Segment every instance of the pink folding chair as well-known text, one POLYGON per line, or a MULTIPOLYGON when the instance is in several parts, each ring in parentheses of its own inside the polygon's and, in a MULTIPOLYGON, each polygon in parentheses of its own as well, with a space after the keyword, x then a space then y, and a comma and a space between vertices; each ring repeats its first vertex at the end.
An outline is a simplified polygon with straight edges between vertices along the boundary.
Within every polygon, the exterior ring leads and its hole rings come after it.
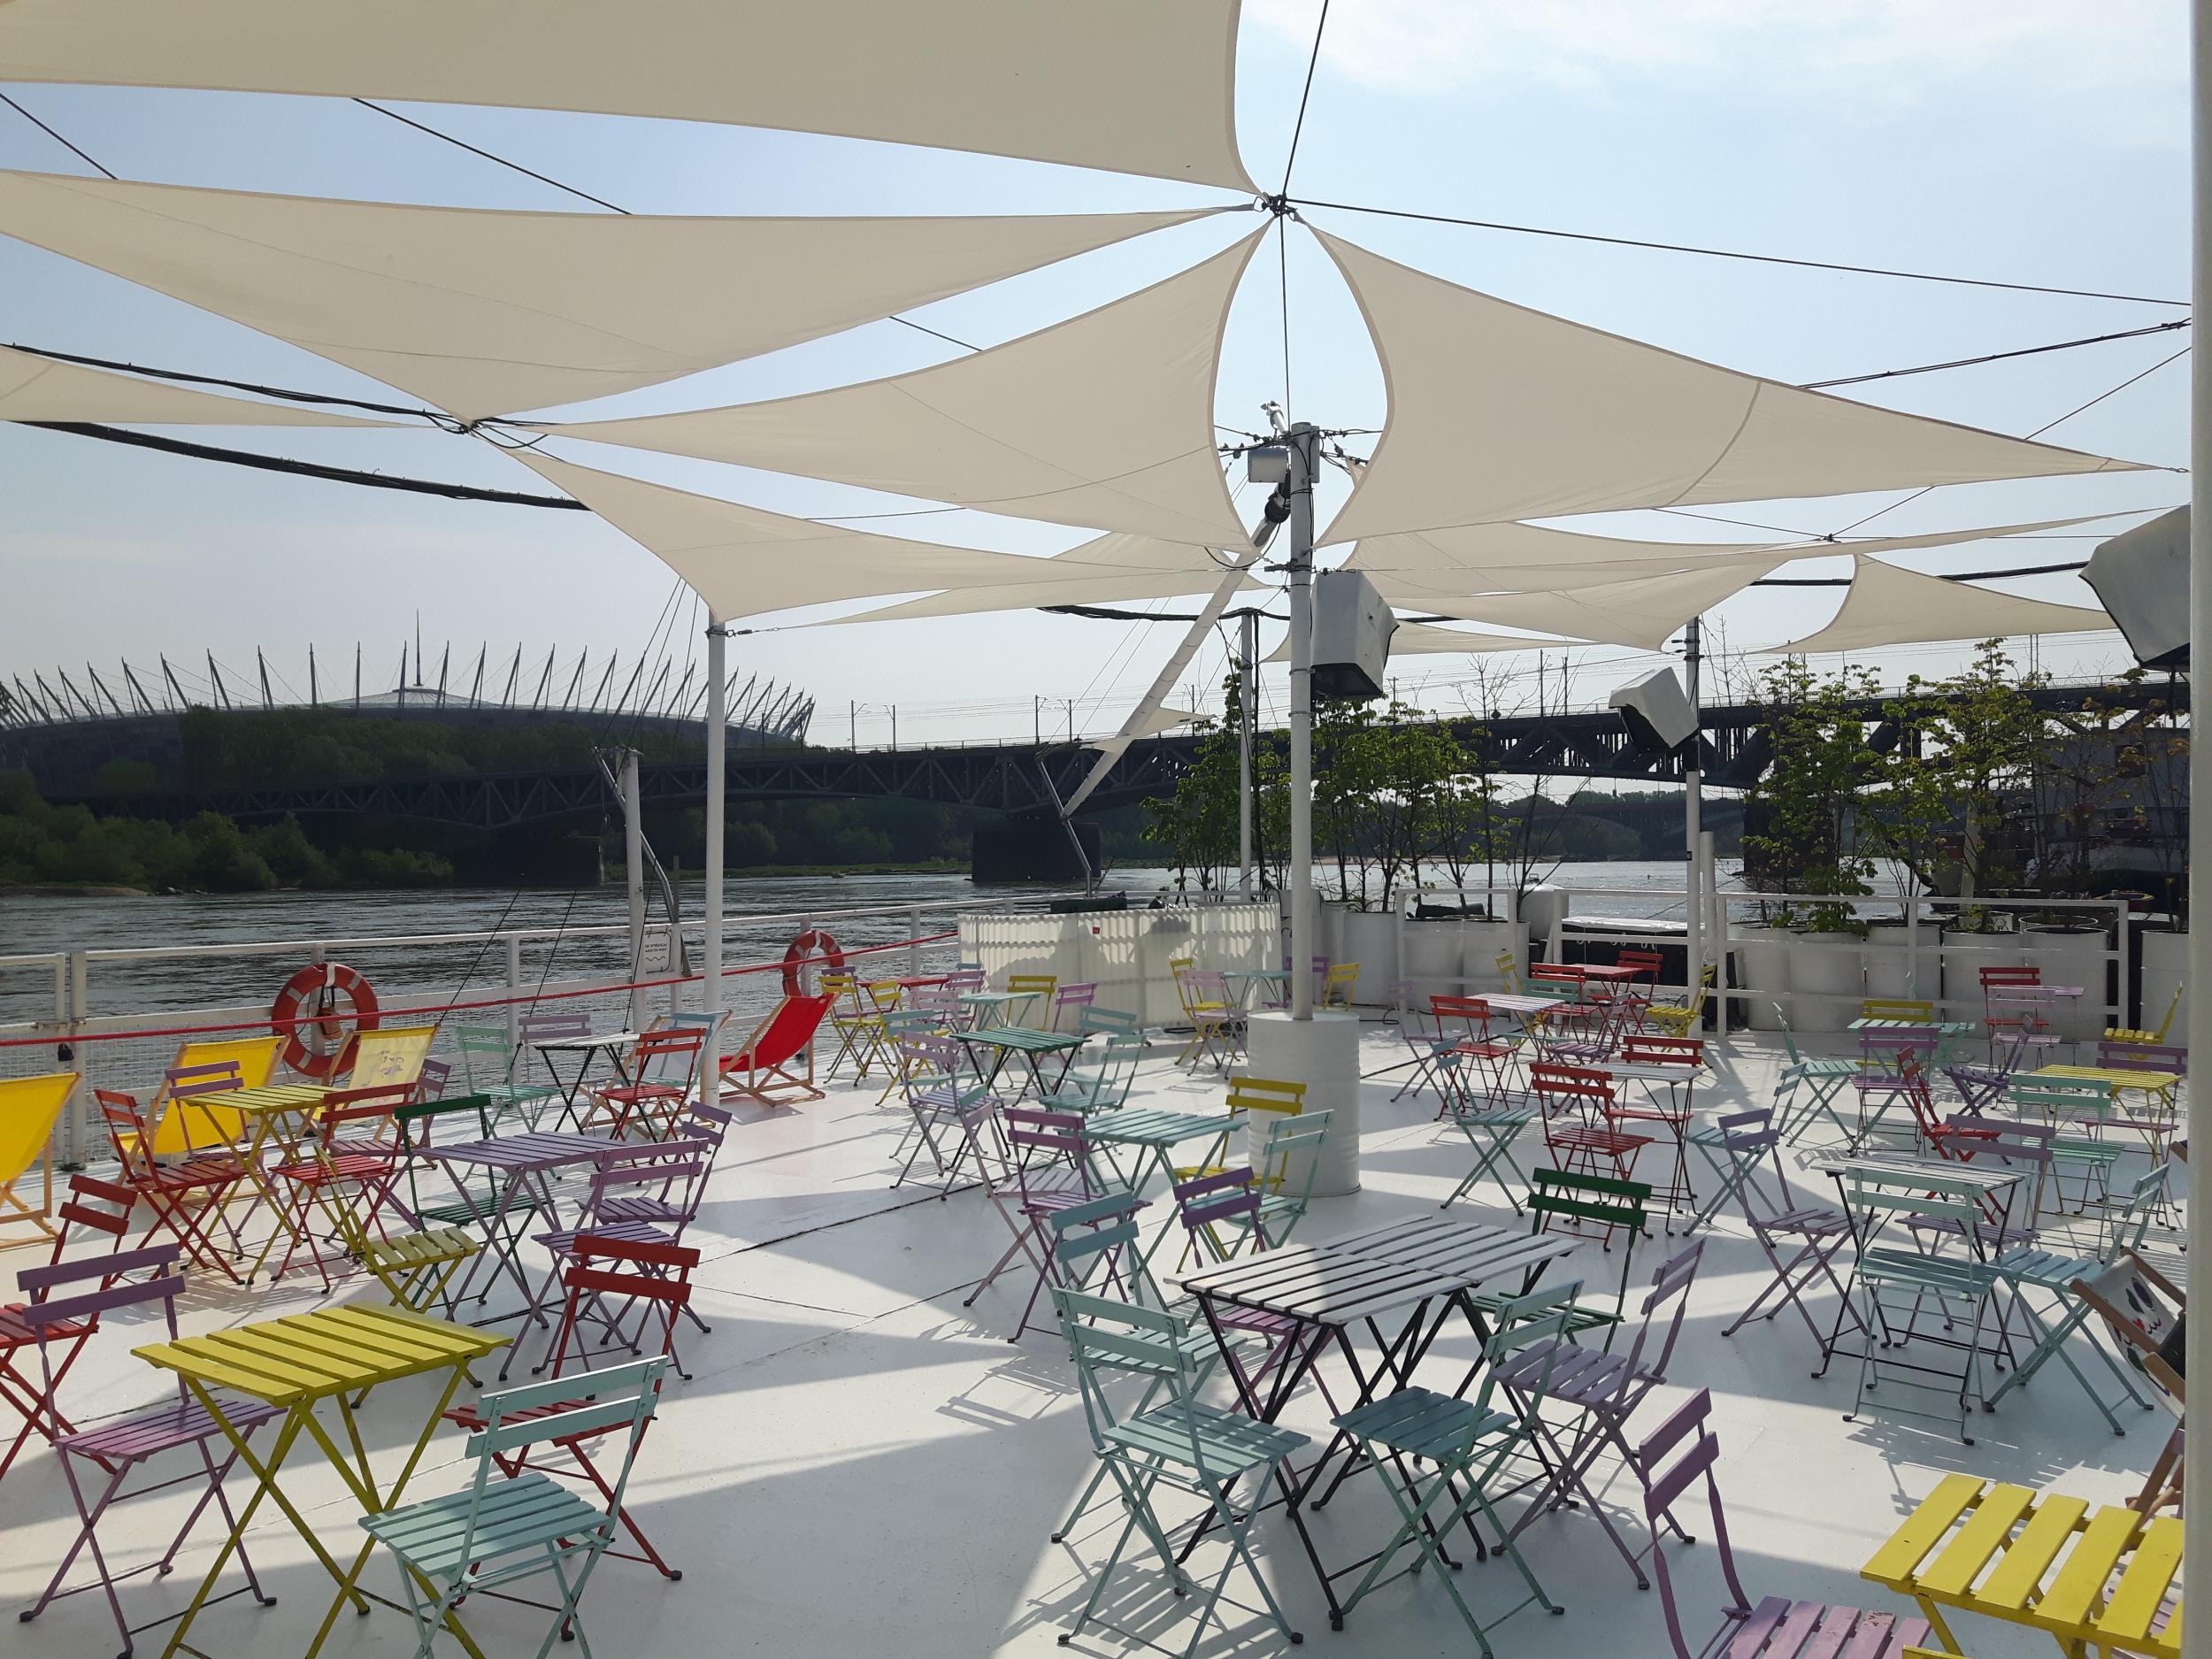
POLYGON ((1059 986, 1054 995, 1048 1028, 1055 1033, 1075 1028, 1073 1022, 1081 1020, 1081 1010, 1095 1002, 1099 986, 1094 982, 1079 982, 1059 986))
POLYGON ((1706 1425, 1710 1414, 1709 1392, 1701 1388, 1643 1442, 1634 1465, 1643 1487, 1643 1508, 1653 1535, 1649 1549, 1675 1659, 1724 1653, 1735 1659, 1805 1659, 1847 1654, 1853 1659, 1902 1659, 1907 1650, 1926 1643, 1931 1626, 1922 1618, 1769 1595, 1753 1603, 1738 1574, 1714 1471, 1720 1447, 1706 1425), (1670 1511, 1686 1497, 1701 1475, 1705 1480, 1718 1567, 1728 1592, 1720 1628, 1711 1640, 1695 1647, 1685 1634, 1672 1568, 1661 1544, 1663 1529, 1683 1532, 1670 1511))
POLYGON ((1002 1111, 1003 1140, 1011 1163, 1003 1180, 992 1187, 989 1195, 1014 1233, 1013 1241, 962 1303, 969 1308, 1018 1257, 1028 1260, 1037 1275, 1017 1329, 1007 1340, 1017 1343, 1028 1327, 1029 1319, 1053 1272, 1051 1240, 1048 1234, 1048 1217, 1102 1196, 1092 1177, 1091 1151, 1081 1114, 1010 1108, 1002 1111))
MULTIPOLYGON (((222 1483, 241 1455, 217 1421, 188 1392, 180 1377, 175 1402, 105 1419, 92 1429, 62 1433, 52 1440, 80 1518, 80 1530, 35 1603, 18 1617, 30 1621, 56 1601, 99 1588, 104 1594, 128 1659, 136 1634, 182 1617, 175 1613, 134 1626, 127 1619, 116 1586, 142 1573, 168 1574, 178 1552, 212 1501, 228 1527, 235 1523, 222 1483), (129 1493, 131 1498, 178 1485, 202 1488, 161 1557, 120 1572, 111 1571, 96 1533, 100 1520, 137 1469, 160 1456, 190 1448, 198 1464, 129 1493), (80 1555, 89 1553, 96 1579, 64 1587, 80 1555), (105 1478, 95 1494, 94 1467, 105 1478)), ((22 1271, 19 1282, 35 1299, 19 1316, 33 1333, 40 1351, 44 1409, 58 1421, 55 1394, 73 1358, 111 1310, 161 1307, 173 1343, 179 1338, 176 1300, 184 1288, 178 1245, 161 1244, 96 1258, 22 1271)), ((285 1414, 285 1407, 242 1397, 224 1396, 219 1409, 242 1442, 261 1425, 285 1414)), ((250 1593, 265 1608, 276 1599, 263 1591, 242 1540, 237 1552, 247 1582, 210 1600, 210 1603, 250 1593)), ((143 1327, 132 1325, 131 1340, 144 1341, 143 1327)))

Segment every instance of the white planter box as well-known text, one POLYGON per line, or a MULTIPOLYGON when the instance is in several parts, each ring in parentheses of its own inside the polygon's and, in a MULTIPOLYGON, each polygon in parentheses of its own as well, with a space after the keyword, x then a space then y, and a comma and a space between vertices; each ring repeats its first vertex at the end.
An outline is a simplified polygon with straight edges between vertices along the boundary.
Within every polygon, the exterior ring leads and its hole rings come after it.
POLYGON ((1969 933, 1946 928, 1941 941, 1943 1011, 1947 1018, 1978 1022, 1986 1017, 1986 1002, 1979 980, 1980 969, 1988 966, 2027 966, 2031 960, 2023 934, 1994 934, 1969 933))
POLYGON ((2051 1027, 2060 1037, 2075 1043, 2093 1042, 2101 1038, 2107 1024, 2104 1004, 2107 980, 2106 935, 2101 928, 2085 932, 2031 927, 2023 938, 2029 961, 2040 969, 2045 984, 2081 987, 2084 994, 2078 1002, 2060 1004, 2047 1012, 2051 1027))
POLYGON ((2190 997, 2184 988, 2177 1007, 2173 1006, 2177 988, 2186 987, 2189 933, 2155 932, 2144 934, 2140 981, 2140 1025, 2155 1032, 2166 1018, 2170 1006, 2175 1009, 2166 1041, 2177 1046, 2186 1046, 2190 997))
POLYGON ((1397 932, 1400 918, 1392 911, 1345 911, 1340 918, 1341 951, 1333 954, 1333 963, 1356 963, 1361 970, 1353 991, 1354 1002, 1368 1006, 1390 1006, 1394 1001, 1391 987, 1400 977, 1397 962, 1397 932))
POLYGON ((1940 930, 1933 921, 1924 921, 1918 931, 1919 946, 1916 951, 1908 948, 1911 931, 1901 924, 1876 923, 1870 929, 1863 950, 1866 996, 1935 1001, 1941 995, 1940 930))
POLYGON ((1279 965, 1280 950, 1275 904, 1267 902, 1057 915, 1032 913, 972 913, 958 918, 963 956, 983 965, 993 984, 1002 984, 1007 973, 1049 972, 1064 983, 1095 981, 1097 1005, 1134 1014, 1145 1027, 1156 1027, 1181 1020, 1181 1006, 1169 964, 1185 956, 1207 969, 1268 968, 1279 965))
POLYGON ((1827 1033, 1845 1030, 1859 1013, 1863 994, 1863 949, 1855 937, 1845 933, 1804 933, 1796 934, 1790 948, 1793 1022, 1800 1030, 1827 1033))
POLYGON ((1496 958, 1509 953, 1518 971, 1525 973, 1528 959, 1527 933, 1521 923, 1505 921, 1470 921, 1463 924, 1462 972, 1470 980, 1470 992, 1502 991, 1506 986, 1496 958))
POLYGON ((1778 1002, 1786 1014, 1790 1013, 1793 982, 1790 968, 1792 935, 1786 930, 1761 925, 1738 925, 1733 930, 1732 949, 1740 984, 1757 995, 1738 1001, 1735 1006, 1744 1010, 1749 1029, 1764 1031, 1779 1029, 1774 1006, 1778 1002))
POLYGON ((1460 918, 1410 919, 1403 924, 1403 962, 1409 1006, 1423 1008, 1432 995, 1462 995, 1471 988, 1462 983, 1463 951, 1463 935, 1471 925, 1460 918))

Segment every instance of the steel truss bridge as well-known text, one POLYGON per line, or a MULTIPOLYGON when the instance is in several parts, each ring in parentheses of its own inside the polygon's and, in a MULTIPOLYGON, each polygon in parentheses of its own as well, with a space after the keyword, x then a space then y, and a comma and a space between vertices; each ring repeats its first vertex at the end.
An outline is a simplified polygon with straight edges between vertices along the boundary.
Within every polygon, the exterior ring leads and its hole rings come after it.
MULTIPOLYGON (((1095 755, 1088 749, 1015 743, 892 749, 730 749, 725 796, 732 802, 892 797, 1028 817, 1054 811, 1088 772, 1095 755)), ((596 769, 362 781, 303 787, 56 796, 112 813, 180 819, 206 810, 249 821, 321 814, 381 814, 494 831, 600 816, 618 806, 596 769)), ((1580 777, 1663 785, 1681 780, 1681 757, 1636 749, 1611 710, 1445 721, 1471 741, 1479 733, 1497 772, 1528 777, 1580 777)), ((1701 746, 1705 782, 1726 790, 1755 782, 1770 756, 1763 705, 1737 704, 1704 710, 1701 746)), ((1132 742, 1086 805, 1102 810, 1167 795, 1192 762, 1199 739, 1174 734, 1132 742)), ((2052 713, 2186 703, 2186 686, 2161 680, 2135 686, 2104 684, 2038 687, 2029 693, 2039 708, 2052 713)), ((644 764, 640 772, 646 802, 656 806, 691 805, 706 798, 704 758, 695 762, 644 764)), ((1884 699, 1860 705, 1869 721, 1879 721, 1884 699)))

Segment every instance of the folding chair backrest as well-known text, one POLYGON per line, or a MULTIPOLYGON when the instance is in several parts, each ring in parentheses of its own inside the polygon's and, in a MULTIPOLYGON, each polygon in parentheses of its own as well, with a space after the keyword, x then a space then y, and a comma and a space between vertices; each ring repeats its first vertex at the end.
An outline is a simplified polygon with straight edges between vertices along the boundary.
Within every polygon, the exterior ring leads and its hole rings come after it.
POLYGON ((1063 1164, 1081 1171, 1087 1171, 1089 1148, 1080 1114, 1010 1107, 1002 1114, 1006 1138, 1018 1171, 1023 1179, 1048 1166, 1063 1164))
POLYGON ((1863 1018, 1889 1020, 1923 1025, 1932 1025, 1937 1018, 1936 1004, 1932 1001, 1895 998, 1869 997, 1862 1000, 1861 1013, 1863 1018))
POLYGON ((1931 1028, 1886 1028, 1860 1032, 1859 1036, 1862 1065, 1886 1071, 1900 1071, 1909 1059, 1924 1059, 1936 1050, 1937 1033, 1931 1028))
POLYGON ((1621 1272, 1612 1310, 1617 1315, 1624 1308, 1636 1244, 1644 1234, 1652 1188, 1650 1184, 1595 1175, 1584 1171, 1540 1169, 1534 1171, 1528 1204, 1534 1234, 1548 1232, 1555 1220, 1595 1223, 1610 1229, 1625 1229, 1625 1240, 1621 1251, 1621 1272))
POLYGON ((1704 1064, 1704 1043, 1702 1039, 1630 1033, 1624 1038, 1620 1057, 1624 1064, 1681 1066, 1692 1070, 1701 1068, 1704 1064))
POLYGON ((1187 1009, 1194 1012, 1202 1009, 1225 1007, 1231 1002, 1224 971, 1192 968, 1180 976, 1185 991, 1187 1009))
POLYGON ((1279 1195, 1291 1199, 1301 1214, 1310 1202, 1317 1177, 1321 1153, 1333 1119, 1333 1109, 1322 1109, 1273 1119, 1263 1141, 1257 1169, 1259 1179, 1279 1195), (1304 1176, 1293 1194, 1292 1170, 1302 1162, 1304 1176))
POLYGON ((1488 1038, 1491 1015, 1488 1001, 1481 996, 1432 995, 1429 999, 1430 1011, 1436 1023, 1440 1040, 1448 1038, 1447 1021, 1464 1023, 1471 1037, 1488 1038))
POLYGON ((1538 963, 1531 964, 1527 971, 1527 978, 1532 986, 1540 984, 1551 987, 1571 987, 1578 999, 1585 986, 1586 978, 1584 969, 1580 965, 1563 964, 1538 963))
POLYGON ((1354 963, 1335 963, 1328 968, 1324 977, 1324 988, 1322 1000, 1324 1006, 1337 1005, 1340 1000, 1341 1006, 1349 1007, 1352 1002, 1352 995, 1361 973, 1361 964, 1354 963))
POLYGON ((626 1431, 621 1463, 611 1482, 601 1486, 607 1502, 603 1517, 590 1533, 603 1542, 612 1539, 638 1448, 654 1415, 658 1394, 670 1360, 664 1356, 626 1363, 592 1373, 592 1393, 580 1402, 574 1380, 557 1379, 482 1394, 475 1409, 482 1426, 468 1437, 464 1450, 477 1463, 462 1535, 455 1546, 456 1576, 475 1559, 478 1526, 482 1523, 485 1494, 504 1477, 495 1472, 500 1461, 526 1448, 626 1431))
POLYGON ((1939 1171, 1925 1169, 1887 1170, 1855 1165, 1842 1171, 1842 1194, 1847 1209, 1862 1211, 1873 1222, 1893 1215, 1953 1223, 1970 1229, 1985 1217, 1976 1201, 1984 1190, 1981 1184, 1944 1175, 1939 1171))
POLYGON ((657 1146, 638 1149, 641 1156, 632 1158, 618 1154, 603 1163, 591 1177, 583 1208, 587 1227, 603 1219, 603 1211, 611 1201, 646 1196, 659 1199, 681 1211, 687 1219, 695 1214, 707 1162, 698 1156, 652 1159, 650 1153, 664 1149, 657 1146))
MULTIPOLYGON (((1733 1608, 1747 1609, 1754 1606, 1739 1578, 1714 1471, 1719 1450, 1718 1440, 1706 1428, 1711 1408, 1709 1391, 1701 1387, 1642 1442, 1634 1461, 1643 1492, 1645 1513, 1655 1540, 1669 1511, 1702 1476, 1705 1480, 1719 1564, 1733 1608)), ((1666 1550, 1654 1547, 1650 1555, 1676 1659, 1693 1659, 1697 1651, 1685 1633, 1666 1550)))
POLYGON ((952 1038, 927 1031, 910 1030, 900 1032, 895 1041, 902 1063, 898 1074, 903 1089, 910 1100, 956 1079, 962 1065, 963 1051, 961 1045, 952 1038))
POLYGON ((1233 1117, 1248 1110, 1293 1115, 1302 1112, 1309 1086, 1306 1082, 1261 1079, 1233 1072, 1228 1079, 1227 1109, 1233 1117))
POLYGON ((1549 1388, 1553 1368, 1562 1350, 1573 1345, 1562 1341, 1584 1285, 1579 1279, 1567 1281, 1500 1303, 1492 1316, 1493 1333, 1484 1346, 1484 1379, 1475 1402, 1479 1415, 1489 1412, 1503 1363, 1519 1350, 1539 1343, 1548 1345, 1546 1363, 1537 1377, 1516 1376, 1517 1413, 1532 1424, 1549 1388))
POLYGON ((2172 1166, 2170 1162, 2160 1162, 2137 1179, 2125 1199, 2107 1212, 2108 1227, 2103 1255, 2108 1259, 2122 1250, 2134 1250, 2141 1248, 2150 1224, 2163 1204, 2172 1166))
MULTIPOLYGON (((101 1256, 19 1270, 17 1281, 29 1299, 15 1314, 38 1341, 44 1380, 42 1406, 51 1412, 58 1376, 49 1345, 58 1332, 73 1337, 88 1336, 98 1330, 102 1315, 115 1309, 162 1303, 172 1342, 180 1336, 175 1303, 185 1286, 179 1245, 165 1243, 101 1256)), ((185 1397, 180 1378, 178 1395, 185 1397)))
POLYGON ((1057 976, 1053 974, 1010 974, 1006 980, 1006 989, 1010 995, 1033 995, 1049 1001, 1058 985, 1057 976))
POLYGON ((233 1144, 244 1139, 247 1133, 242 1114, 222 1107, 221 1097, 244 1087, 242 1068, 234 1058, 168 1068, 149 1115, 153 1124, 153 1153, 157 1156, 188 1155, 233 1144))
POLYGON ((2109 1086, 2093 1079, 2047 1079, 2016 1074, 2007 1087, 2007 1097, 2015 1113, 2024 1118, 2031 1113, 2040 1113, 2054 1122, 2101 1120, 2111 1113, 2113 1102, 2109 1086))
POLYGON ((1127 1100, 1145 1051, 1145 1044, 1136 1036, 1113 1036, 1105 1044, 1096 1070, 1091 1074, 1092 1087, 1090 1110, 1111 1110, 1119 1109, 1127 1100))
POLYGON ((131 1231, 132 1212, 136 1195, 131 1188, 81 1172, 71 1176, 66 1196, 56 1213, 62 1225, 55 1240, 52 1261, 62 1261, 74 1229, 83 1227, 109 1237, 111 1251, 119 1250, 131 1231))
POLYGON ((112 1149, 126 1176, 134 1179, 145 1178, 154 1169, 153 1138, 145 1110, 133 1094, 121 1091, 96 1087, 93 1094, 112 1149))
POLYGON ((518 1026, 522 1045, 526 1048, 535 1043, 588 1036, 591 1033, 590 1016, 581 1009, 526 1012, 519 1018, 518 1026))
POLYGON ((413 1091, 412 1099, 428 1101, 441 1099, 450 1079, 451 1065, 445 1062, 431 1059, 424 1061, 413 1091))
POLYGON ((703 1029, 686 1026, 667 1026, 642 1033, 632 1049, 630 1078, 632 1084, 687 1085, 695 1071, 707 1034, 703 1029))
MULTIPOLYGON (((1148 1279, 1138 1247, 1141 1231, 1136 1214, 1146 1203, 1140 1194, 1125 1192, 1107 1195, 1054 1212, 1048 1217, 1052 1253, 1063 1283, 1071 1288, 1100 1294, 1109 1283, 1123 1289, 1130 1301, 1143 1301, 1148 1279)), ((1153 1289, 1150 1299, 1156 1305, 1160 1298, 1153 1289)))
MULTIPOLYGON (((575 1235, 561 1279, 567 1296, 550 1363, 555 1376, 559 1375, 585 1306, 608 1299, 653 1303, 662 1321, 662 1357, 672 1355, 677 1321, 691 1298, 691 1275, 701 1259, 697 1248, 655 1241, 618 1239, 587 1231, 575 1235)), ((588 1345, 580 1347, 577 1356, 590 1371, 588 1345)))
POLYGON ((1137 1015, 1087 1002, 1079 1010, 1073 1030, 1079 1035, 1104 1034, 1112 1037, 1139 1038, 1141 1034, 1137 1015))
POLYGON ((1786 1052, 1793 1065, 1801 1065, 1803 1058, 1795 1043, 1793 1030, 1779 1002, 1770 1002, 1783 1038, 1786 1052))
POLYGON ((2188 1050, 2183 1047, 2158 1043, 2109 1040, 2099 1042, 2097 1065, 2102 1069, 2168 1073, 2186 1076, 2188 1050))
POLYGON ((1642 1373, 1663 1382, 1686 1313, 1689 1291, 1701 1266, 1705 1240, 1697 1240, 1661 1264, 1653 1276, 1653 1286, 1641 1305, 1641 1323, 1628 1351, 1623 1372, 1623 1388, 1642 1373), (1647 1348, 1659 1318, 1671 1304, 1656 1352, 1646 1360, 1647 1348))
POLYGON ((1509 994, 1521 995, 1523 982, 1517 960, 1512 951, 1502 951, 1495 956, 1494 964, 1500 975, 1502 982, 1509 994))
POLYGON ((472 1093, 495 1087, 511 1087, 513 1081, 517 1050, 504 1027, 462 1024, 453 1028, 457 1050, 466 1083, 472 1093))
POLYGON ((316 1133, 319 1146, 326 1151, 342 1138, 352 1142, 365 1141, 388 1146, 396 1154, 402 1147, 396 1113, 409 1103, 412 1084, 396 1084, 380 1087, 337 1091, 326 1095, 316 1116, 316 1133))
POLYGON ((395 1106, 391 1113, 401 1146, 411 1153, 418 1153, 433 1143, 434 1136, 441 1127, 451 1130, 456 1137, 489 1138, 494 1133, 492 1096, 484 1093, 454 1096, 410 1100, 395 1106))
MULTIPOLYGON (((1187 1233, 1200 1234, 1211 1225, 1240 1223, 1240 1234, 1248 1227, 1263 1248, 1265 1241, 1254 1224, 1259 1212, 1261 1201, 1252 1169, 1227 1169, 1179 1183, 1172 1189, 1180 1223, 1187 1233)), ((1220 1257, 1234 1254, 1233 1250, 1215 1250, 1220 1257)))
POLYGON ((987 982, 985 972, 981 967, 964 964, 955 968, 946 976, 945 987, 957 995, 971 994, 981 991, 987 982))
POLYGON ((1121 1423, 1111 1385, 1117 1376, 1139 1376, 1159 1386, 1147 1396, 1147 1423, 1181 1425, 1191 1465, 1203 1467, 1199 1454, 1195 1406, 1202 1376, 1199 1360, 1182 1345, 1183 1326, 1164 1310, 1055 1286, 1050 1294, 1074 1362, 1094 1450, 1104 1454, 1115 1445, 1108 1437, 1121 1423))
POLYGON ((1655 979, 1663 967, 1663 958, 1658 951, 1632 948, 1624 948, 1617 952, 1615 966, 1637 968, 1650 973, 1655 979))
POLYGON ((674 1131, 676 1136, 706 1142, 710 1164, 718 1155, 735 1115, 729 1110, 706 1101, 694 1101, 687 1104, 676 1121, 674 1131))
POLYGON ((1056 1033, 1064 1029, 1064 1018, 1071 1009, 1079 1020, 1082 1010, 1094 1001, 1098 989, 1096 982, 1081 982, 1060 986, 1053 995, 1048 1026, 1056 1033))
POLYGON ((1600 1070, 1541 1063, 1528 1067, 1532 1091, 1538 1095, 1548 1116, 1573 1109, 1608 1110, 1616 1103, 1615 1084, 1609 1072, 1600 1070))

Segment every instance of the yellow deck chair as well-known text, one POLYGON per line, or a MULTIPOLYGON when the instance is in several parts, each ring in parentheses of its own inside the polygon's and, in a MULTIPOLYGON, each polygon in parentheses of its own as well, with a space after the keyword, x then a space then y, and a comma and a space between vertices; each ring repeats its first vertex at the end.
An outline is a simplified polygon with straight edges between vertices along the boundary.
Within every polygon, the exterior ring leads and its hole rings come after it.
POLYGON ((420 1080, 423 1065, 439 1029, 434 1025, 381 1027, 357 1034, 353 1047, 351 1072, 345 1087, 354 1089, 404 1085, 411 1087, 420 1080))
POLYGON ((2104 1031, 2104 1039, 2108 1041, 2159 1045, 2166 1044, 2170 1028, 2186 989, 2186 985, 2185 981, 2177 983, 2161 1025, 2156 1030, 2108 1027, 2104 1031))
POLYGON ((1059 985, 1056 974, 1010 974, 1006 980, 1006 990, 1010 995, 1026 995, 1031 999, 1019 1006, 1025 1018, 1034 1010, 1041 1010, 1040 1017, 1048 1023, 1051 1001, 1059 985))
POLYGON ((0 1229, 28 1229, 28 1233, 0 1232, 0 1248, 38 1242, 54 1238, 52 1162, 43 1156, 59 1115, 81 1081, 81 1073, 66 1071, 0 1080, 0 1229), (35 1163, 40 1168, 40 1190, 35 1204, 17 1190, 35 1163))
MULTIPOLYGON (((154 1124, 153 1153, 157 1157, 180 1157, 216 1148, 243 1144, 251 1132, 242 1113, 211 1102, 204 1096, 180 1104, 171 1102, 165 1080, 149 1105, 148 1119, 154 1124)), ((188 1041, 180 1045, 171 1069, 232 1064, 238 1069, 241 1087, 257 1088, 267 1086, 273 1079, 284 1039, 274 1034, 245 1038, 188 1041)))

